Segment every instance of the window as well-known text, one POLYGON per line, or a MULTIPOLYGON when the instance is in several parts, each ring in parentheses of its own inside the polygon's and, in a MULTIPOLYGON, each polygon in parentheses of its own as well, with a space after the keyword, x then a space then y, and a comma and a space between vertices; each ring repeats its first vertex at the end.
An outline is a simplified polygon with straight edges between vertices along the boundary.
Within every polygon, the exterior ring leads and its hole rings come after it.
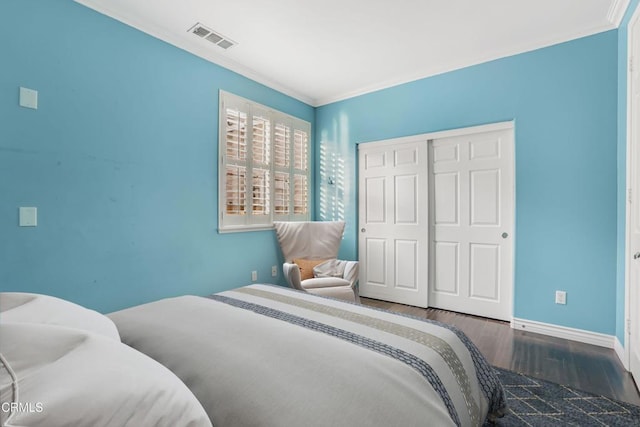
POLYGON ((219 183, 219 232, 252 230, 270 228, 274 221, 301 221, 310 219, 309 158, 310 123, 274 110, 226 92, 220 91, 219 141, 220 176, 219 183))

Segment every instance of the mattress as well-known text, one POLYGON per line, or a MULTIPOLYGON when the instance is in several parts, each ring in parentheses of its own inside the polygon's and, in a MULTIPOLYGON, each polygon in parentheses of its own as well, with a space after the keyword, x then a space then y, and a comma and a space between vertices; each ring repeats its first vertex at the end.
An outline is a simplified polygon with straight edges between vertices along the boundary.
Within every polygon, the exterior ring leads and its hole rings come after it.
POLYGON ((116 325, 123 342, 155 359, 175 373, 187 386, 201 403, 213 424, 217 426, 387 426, 450 425, 477 426, 502 415, 505 409, 504 392, 493 370, 470 340, 458 329, 438 322, 411 317, 272 285, 252 285, 215 294, 209 297, 187 296, 165 299, 109 314, 116 325))

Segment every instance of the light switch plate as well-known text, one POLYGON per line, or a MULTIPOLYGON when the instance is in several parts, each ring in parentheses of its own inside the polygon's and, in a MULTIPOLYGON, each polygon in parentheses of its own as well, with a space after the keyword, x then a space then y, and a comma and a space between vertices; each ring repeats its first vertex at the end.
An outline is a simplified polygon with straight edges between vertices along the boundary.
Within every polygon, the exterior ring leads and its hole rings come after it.
POLYGON ((37 207, 19 207, 19 225, 22 227, 33 227, 37 226, 37 207))
POLYGON ((20 100, 19 102, 21 107, 36 109, 38 108, 38 93, 36 90, 20 87, 20 100))

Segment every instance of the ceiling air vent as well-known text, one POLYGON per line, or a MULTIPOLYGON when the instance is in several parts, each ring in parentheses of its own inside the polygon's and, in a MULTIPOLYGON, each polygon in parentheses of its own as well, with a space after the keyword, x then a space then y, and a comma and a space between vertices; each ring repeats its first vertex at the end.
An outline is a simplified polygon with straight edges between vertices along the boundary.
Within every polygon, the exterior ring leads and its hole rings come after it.
POLYGON ((201 38, 210 42, 224 49, 227 49, 237 44, 237 43, 222 35, 199 23, 197 23, 187 31, 194 34, 201 38))

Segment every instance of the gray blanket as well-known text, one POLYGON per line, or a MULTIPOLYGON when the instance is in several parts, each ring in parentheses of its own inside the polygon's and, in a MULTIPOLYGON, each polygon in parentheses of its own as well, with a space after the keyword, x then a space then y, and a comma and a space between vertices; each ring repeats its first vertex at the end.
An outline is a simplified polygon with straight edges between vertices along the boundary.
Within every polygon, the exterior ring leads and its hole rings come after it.
POLYGON ((159 361, 176 373, 195 394, 216 426, 356 426, 481 425, 487 417, 499 416, 504 410, 503 391, 491 368, 464 334, 452 327, 279 287, 266 285, 253 285, 213 295, 209 298, 187 296, 158 301, 111 314, 124 342, 159 361))

